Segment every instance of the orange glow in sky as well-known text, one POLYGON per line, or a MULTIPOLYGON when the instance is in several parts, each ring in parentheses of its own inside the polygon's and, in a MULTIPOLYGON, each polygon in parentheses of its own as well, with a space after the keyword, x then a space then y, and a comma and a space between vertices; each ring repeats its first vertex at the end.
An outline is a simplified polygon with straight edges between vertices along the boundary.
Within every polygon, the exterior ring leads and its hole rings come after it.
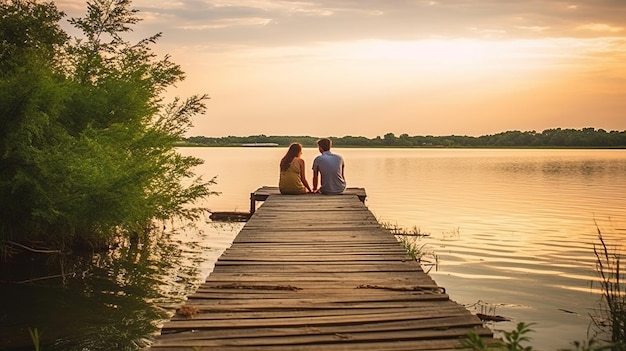
MULTIPOLYGON (((173 61, 181 65, 188 78, 169 93, 183 97, 206 92, 211 98, 206 115, 197 117, 188 135, 223 136, 267 135, 360 136, 373 137, 387 133, 418 135, 481 135, 513 130, 535 130, 591 127, 626 131, 626 2, 589 0, 573 1, 531 1, 497 2, 482 0, 421 1, 285 1, 281 0, 179 1, 140 0, 132 3, 144 20, 137 25, 132 35, 137 39, 162 31, 163 37, 154 48, 160 55, 171 54, 173 61)), ((71 16, 83 16, 86 6, 82 0, 60 0, 57 5, 71 16)))

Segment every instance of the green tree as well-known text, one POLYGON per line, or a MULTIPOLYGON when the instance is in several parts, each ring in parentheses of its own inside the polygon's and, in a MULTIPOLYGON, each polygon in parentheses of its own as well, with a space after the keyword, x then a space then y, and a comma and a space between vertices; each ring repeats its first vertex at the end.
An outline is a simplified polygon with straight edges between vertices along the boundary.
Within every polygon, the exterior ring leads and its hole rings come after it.
POLYGON ((214 180, 205 181, 191 172, 202 160, 180 155, 174 147, 191 125, 192 117, 205 111, 206 94, 165 103, 161 96, 165 89, 184 78, 182 70, 167 57, 158 59, 150 47, 160 38, 158 34, 134 44, 123 40, 123 34, 139 21, 128 0, 95 0, 87 3, 87 16, 69 21, 85 35, 70 39, 57 24, 64 15, 51 3, 39 3, 29 0, 2 0, 2 21, 0 25, 0 37, 3 73, 0 82, 0 111, 2 119, 8 127, 0 132, 0 222, 0 237, 3 241, 44 242, 48 245, 63 246, 82 244, 98 247, 106 246, 119 234, 147 233, 152 220, 180 217, 192 220, 198 218, 203 209, 193 204, 212 193, 209 189, 214 180), (11 34, 25 29, 30 33, 26 38, 12 39, 11 34))
POLYGON ((396 138, 394 133, 386 133, 383 137, 385 146, 386 145, 391 146, 396 144, 396 138))

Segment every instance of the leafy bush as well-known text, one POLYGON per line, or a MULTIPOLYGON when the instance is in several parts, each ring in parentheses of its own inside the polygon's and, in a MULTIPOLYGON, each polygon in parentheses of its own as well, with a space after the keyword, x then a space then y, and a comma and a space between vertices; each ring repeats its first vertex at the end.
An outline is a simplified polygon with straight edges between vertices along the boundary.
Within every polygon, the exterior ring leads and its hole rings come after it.
POLYGON ((509 331, 499 330, 503 335, 503 340, 501 343, 493 344, 486 344, 484 340, 476 333, 469 333, 463 341, 462 343, 463 347, 471 349, 475 351, 502 350, 505 351, 531 351, 533 350, 532 346, 524 346, 521 344, 529 342, 533 339, 528 334, 534 331, 530 328, 534 323, 527 324, 523 322, 517 324, 516 329, 509 331))
POLYGON ((194 204, 212 193, 209 188, 214 180, 204 181, 192 171, 202 160, 180 155, 174 146, 191 126, 191 117, 205 111, 206 94, 166 103, 161 96, 165 89, 184 78, 182 70, 167 57, 157 58, 150 48, 159 38, 159 34, 132 44, 121 36, 140 20, 130 6, 130 0, 95 0, 88 2, 86 17, 69 19, 71 23, 84 34, 80 37, 71 37, 60 28, 59 21, 65 16, 53 2, 43 3, 32 0, 0 0, 0 116, 3 126, 0 133, 0 241, 28 243, 41 246, 70 247, 80 243, 93 247, 107 246, 117 234, 144 234, 152 220, 179 217, 197 220, 203 209, 194 204))

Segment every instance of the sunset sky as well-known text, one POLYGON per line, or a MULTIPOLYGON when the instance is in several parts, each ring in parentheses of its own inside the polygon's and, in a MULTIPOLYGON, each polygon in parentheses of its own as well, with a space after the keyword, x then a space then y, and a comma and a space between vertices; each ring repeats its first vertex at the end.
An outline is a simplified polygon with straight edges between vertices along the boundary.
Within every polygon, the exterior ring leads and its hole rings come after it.
MULTIPOLYGON (((304 0, 300 1, 260 0, 141 0, 132 2, 142 20, 132 34, 133 41, 162 31, 163 37, 153 48, 161 55, 170 54, 188 76, 171 94, 183 97, 206 92, 210 97, 206 115, 197 117, 188 135, 222 136, 237 135, 381 136, 387 133, 418 135, 485 135, 511 130, 534 130, 593 127, 608 130, 626 130, 626 0, 582 0, 578 1, 538 0, 447 0, 443 1, 379 0, 304 0)), ((59 0, 56 5, 71 17, 82 16, 86 10, 86 2, 77 0, 59 0)))

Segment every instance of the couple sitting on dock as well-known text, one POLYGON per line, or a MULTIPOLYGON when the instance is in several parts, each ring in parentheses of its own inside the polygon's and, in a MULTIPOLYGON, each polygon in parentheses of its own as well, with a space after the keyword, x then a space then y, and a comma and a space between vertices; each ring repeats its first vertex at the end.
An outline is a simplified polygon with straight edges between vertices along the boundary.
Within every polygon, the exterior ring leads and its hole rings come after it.
POLYGON ((280 165, 279 189, 281 194, 291 194, 295 195, 300 194, 314 193, 331 194, 342 194, 346 188, 346 183, 344 177, 344 162, 341 156, 330 151, 332 142, 327 138, 322 138, 317 141, 318 148, 320 153, 313 161, 313 188, 310 187, 306 179, 305 172, 305 161, 301 158, 302 152, 302 145, 299 143, 292 143, 285 155, 281 160, 280 165), (318 187, 318 180, 321 180, 319 190, 318 187))

